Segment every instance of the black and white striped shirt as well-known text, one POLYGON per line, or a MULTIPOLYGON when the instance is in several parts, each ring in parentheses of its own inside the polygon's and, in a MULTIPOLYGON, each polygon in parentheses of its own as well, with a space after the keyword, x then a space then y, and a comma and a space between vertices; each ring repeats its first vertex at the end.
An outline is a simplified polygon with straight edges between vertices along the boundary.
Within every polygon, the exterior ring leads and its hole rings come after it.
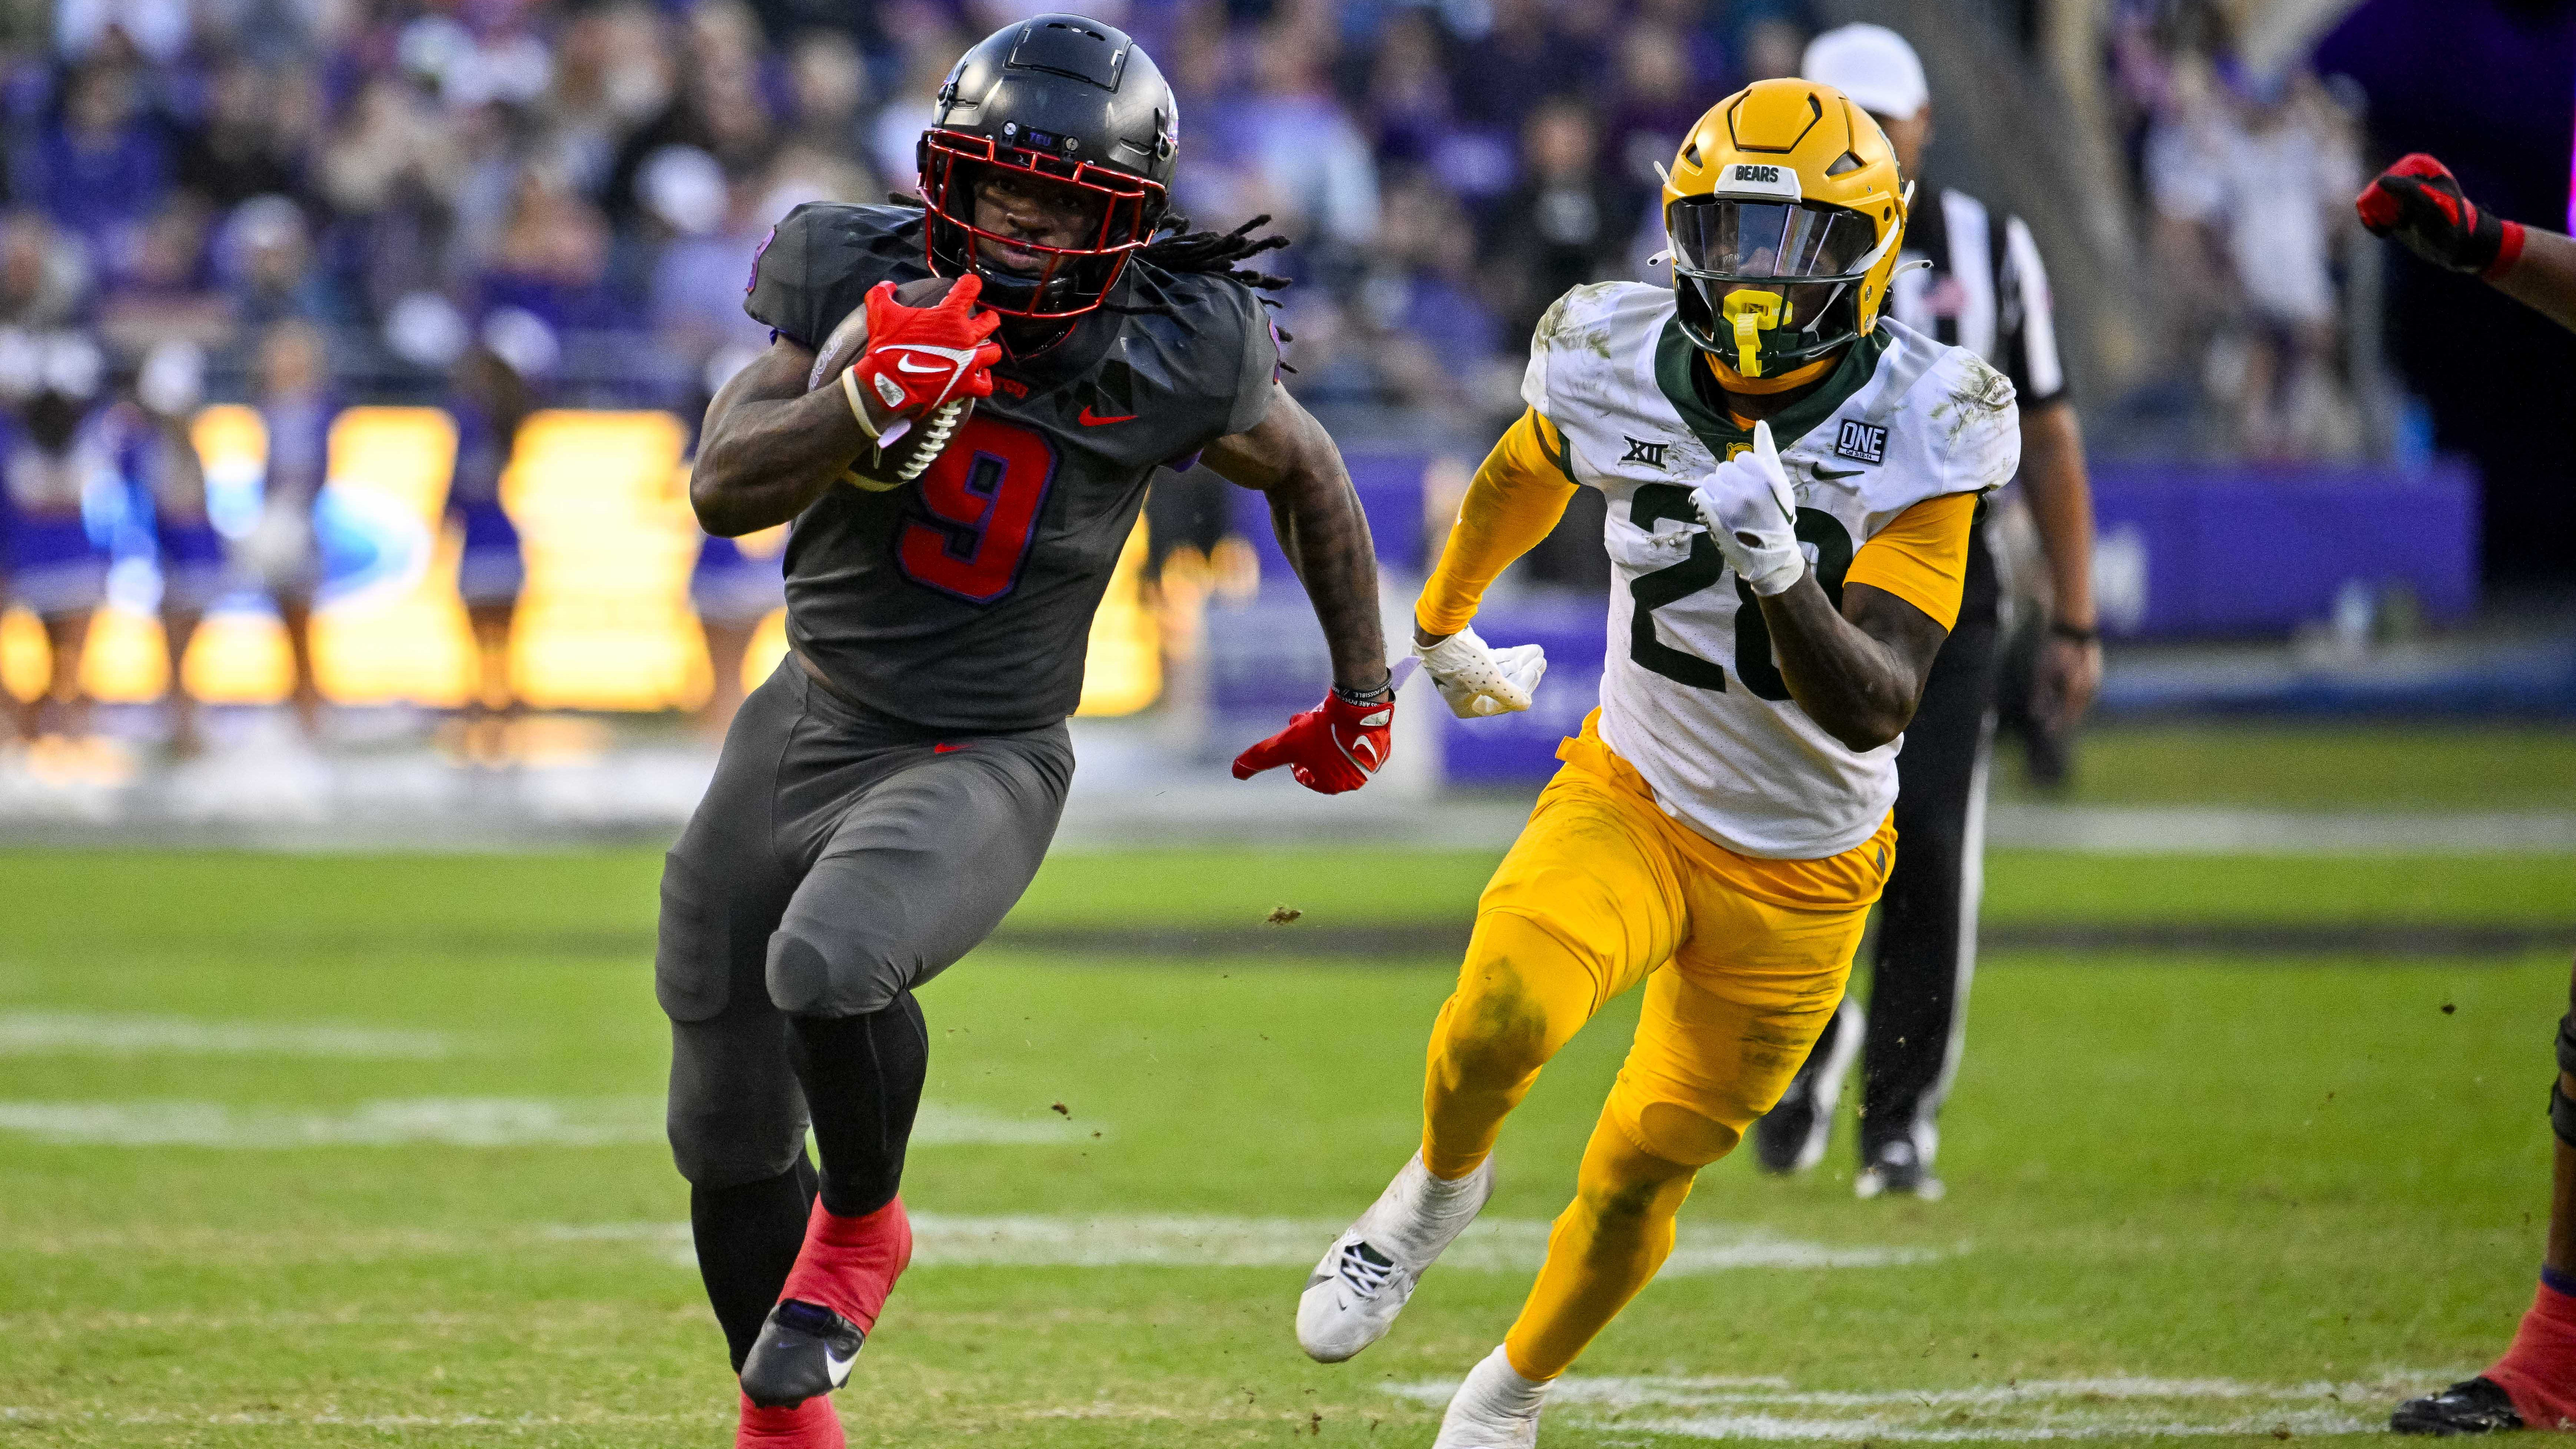
POLYGON ((2065 390, 2046 273, 2028 228, 2018 217, 2004 214, 2000 227, 1984 204, 1963 192, 1943 188, 1913 210, 1902 242, 1901 262, 1927 261, 1932 265, 1901 270, 1892 283, 1889 310, 1899 322, 1975 353, 2012 379, 2024 411, 2060 399, 2065 390))

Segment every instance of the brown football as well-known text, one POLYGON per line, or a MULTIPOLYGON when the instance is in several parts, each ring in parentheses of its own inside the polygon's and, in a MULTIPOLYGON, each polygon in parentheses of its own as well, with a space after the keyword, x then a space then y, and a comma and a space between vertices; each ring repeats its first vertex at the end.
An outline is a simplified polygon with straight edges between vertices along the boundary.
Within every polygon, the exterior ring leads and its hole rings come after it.
MULTIPOLYGON (((891 448, 863 451, 846 469, 840 480, 867 491, 886 491, 901 485, 905 469, 940 430, 929 426, 930 418, 916 419, 891 448)), ((826 386, 838 387, 839 374, 861 355, 867 340, 866 310, 863 305, 853 309, 826 339, 809 376, 809 390, 826 386)), ((906 306, 924 307, 936 304, 952 286, 954 279, 932 276, 898 284, 895 300, 906 306)), ((964 400, 950 428, 936 440, 944 442, 972 414, 973 400, 964 400)))

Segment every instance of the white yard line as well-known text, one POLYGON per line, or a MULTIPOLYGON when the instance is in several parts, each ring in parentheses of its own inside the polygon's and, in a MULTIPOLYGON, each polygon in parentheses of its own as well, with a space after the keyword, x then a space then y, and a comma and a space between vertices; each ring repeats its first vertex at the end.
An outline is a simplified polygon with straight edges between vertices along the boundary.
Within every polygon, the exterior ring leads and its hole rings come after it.
MULTIPOLYGON (((1337 1220, 1176 1215, 988 1216, 912 1213, 915 1265, 929 1267, 1095 1267, 1308 1268, 1347 1224, 1337 1220)), ((1966 1249, 1827 1244, 1780 1237, 1763 1228, 1686 1223, 1664 1276, 1692 1276, 1739 1269, 1833 1269, 1890 1267, 1933 1261, 1966 1249)), ((1440 1260, 1444 1270, 1533 1272, 1544 1258, 1549 1222, 1535 1219, 1486 1219, 1470 1227, 1440 1260)), ((629 1240, 660 1246, 675 1263, 693 1264, 686 1223, 566 1225, 545 1232, 566 1240, 629 1240)))
POLYGON ((0 1012, 0 1056, 92 1054, 127 1056, 166 1055, 242 1055, 354 1059, 435 1059, 453 1054, 459 1042, 445 1033, 330 1023, 295 1023, 55 1010, 17 1009, 0 1012))
MULTIPOLYGON (((2118 1437, 2198 1437, 2286 1432, 2296 1436, 2385 1432, 2386 1413, 2400 1396, 2459 1377, 2455 1372, 2389 1371, 2372 1382, 2267 1384, 2221 1378, 2089 1377, 1883 1391, 1800 1391, 1786 1380, 1658 1376, 1567 1377, 1553 1392, 1551 1417, 1559 1422, 1695 1439, 1818 1442, 2021 1442, 2118 1437)), ((1387 1392, 1427 1407, 1447 1404, 1456 1380, 1387 1384, 1387 1392)))
POLYGON ((1070 1143, 1115 1135, 1114 1130, 1092 1119, 1078 1124, 1052 1116, 1016 1117, 974 1108, 926 1102, 920 1107, 909 1144, 915 1146, 1004 1145, 1037 1145, 1070 1143))
POLYGON ((2286 1437, 2387 1433, 2385 1414, 2369 1419, 2342 1413, 2301 1411, 2218 1422, 2203 1422, 2133 1415, 2078 1415, 2054 1417, 2047 1423, 2017 1426, 1970 1422, 1936 1428, 1884 1418, 1816 1420, 1760 1415, 1706 1416, 1676 1420, 1620 1419, 1619 1428, 1697 1439, 1820 1442, 1986 1443, 2145 1437, 2149 1438, 2276 1435, 2286 1437))
POLYGON ((2006 1384, 1947 1389, 1918 1389, 1862 1392, 1796 1391, 1784 1379, 1752 1384, 1742 1380, 1642 1377, 1568 1378, 1556 1393, 1556 1401, 1595 1403, 1623 1409, 1747 1403, 1844 1408, 1915 1405, 1929 1408, 1978 1407, 2059 1400, 2266 1399, 2326 1398, 2375 1391, 2377 1386, 2318 1381, 2299 1385, 2270 1385, 2218 1378, 2174 1379, 2126 1376, 2014 1381, 2006 1384))
MULTIPOLYGON (((55 1144, 131 1147, 178 1146, 238 1150, 429 1144, 476 1148, 615 1145, 664 1141, 663 1102, 657 1097, 558 1098, 478 1098, 380 1099, 338 1109, 298 1109, 188 1100, 93 1101, 89 1102, 0 1101, 0 1130, 55 1144)), ((1054 1120, 1009 1118, 997 1113, 932 1103, 921 1109, 911 1144, 923 1147, 1065 1143, 1088 1139, 1091 1132, 1054 1120)))
POLYGON ((178 1425, 276 1427, 290 1426, 347 1427, 371 1429, 524 1428, 720 1423, 718 1414, 630 1414, 536 1415, 354 1415, 326 1411, 314 1413, 264 1412, 191 1413, 182 1411, 134 1411, 118 1413, 55 1410, 21 1406, 0 1406, 0 1423, 59 1423, 112 1424, 121 1426, 178 1425))

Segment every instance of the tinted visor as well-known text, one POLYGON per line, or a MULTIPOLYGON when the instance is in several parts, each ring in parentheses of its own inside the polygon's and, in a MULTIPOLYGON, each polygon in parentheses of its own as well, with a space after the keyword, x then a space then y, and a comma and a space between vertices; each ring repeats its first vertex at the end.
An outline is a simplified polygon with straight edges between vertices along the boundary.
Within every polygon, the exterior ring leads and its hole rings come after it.
POLYGON ((1687 197, 1671 204, 1666 220, 1678 270, 1685 274, 1736 279, 1808 279, 1853 277, 1877 242, 1875 228, 1865 216, 1843 208, 1725 197, 1687 197))

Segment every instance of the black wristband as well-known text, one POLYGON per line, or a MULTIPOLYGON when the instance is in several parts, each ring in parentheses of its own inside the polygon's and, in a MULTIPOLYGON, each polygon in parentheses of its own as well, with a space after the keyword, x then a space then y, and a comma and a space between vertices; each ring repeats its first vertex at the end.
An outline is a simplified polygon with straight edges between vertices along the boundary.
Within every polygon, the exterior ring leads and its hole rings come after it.
POLYGON ((2098 628, 2077 627, 2060 620, 2051 620, 2048 628, 2051 635, 2082 645, 2099 644, 2100 632, 2098 628))
POLYGON ((1364 707, 1388 703, 1396 697, 1391 675, 1388 681, 1372 691, 1363 692, 1346 689, 1337 684, 1332 687, 1332 694, 1346 704, 1356 707, 1364 707))

